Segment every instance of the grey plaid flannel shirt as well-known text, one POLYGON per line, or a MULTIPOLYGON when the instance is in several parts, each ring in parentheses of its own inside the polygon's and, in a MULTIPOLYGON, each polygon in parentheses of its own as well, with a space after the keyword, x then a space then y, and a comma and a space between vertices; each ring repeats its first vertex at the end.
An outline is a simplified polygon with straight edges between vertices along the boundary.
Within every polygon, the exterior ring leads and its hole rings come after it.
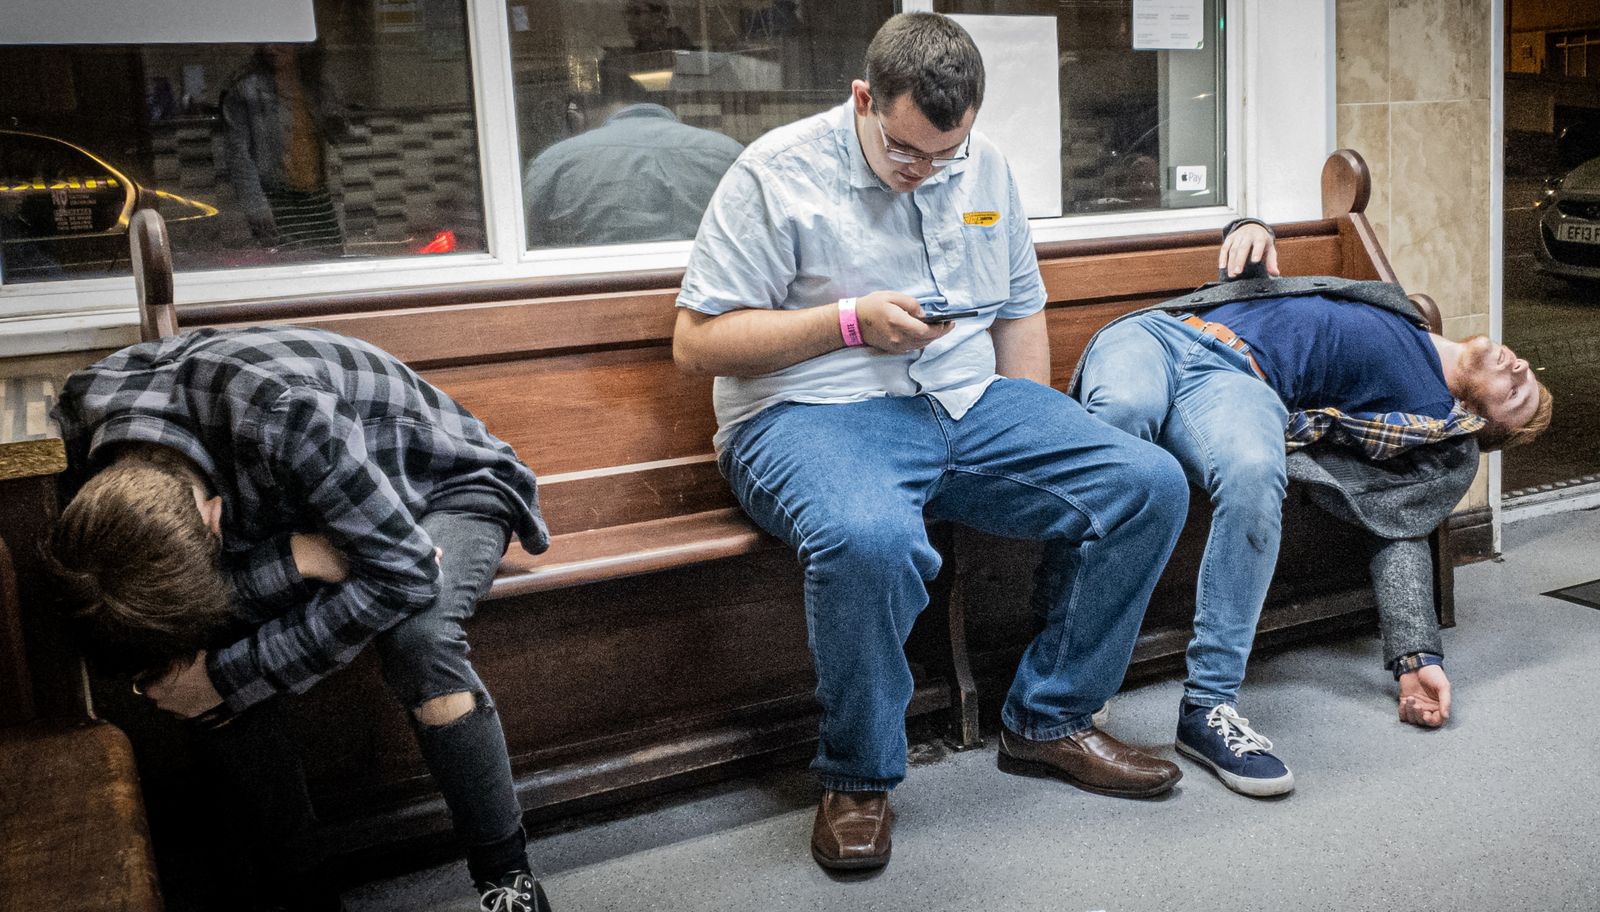
POLYGON ((237 594, 235 612, 255 629, 243 639, 213 651, 208 659, 212 681, 235 713, 281 692, 300 693, 351 660, 376 634, 433 603, 439 583, 433 544, 417 521, 439 497, 466 488, 498 492, 522 545, 535 554, 548 547, 548 532, 538 509, 535 475, 475 418, 392 356, 363 342, 314 329, 267 327, 231 331, 204 330, 127 348, 70 377, 55 409, 67 444, 73 489, 96 468, 114 444, 145 441, 178 449, 199 465, 223 501, 223 561, 237 594), (331 586, 300 578, 289 548, 292 533, 319 532, 346 556, 350 571, 346 582, 331 586))

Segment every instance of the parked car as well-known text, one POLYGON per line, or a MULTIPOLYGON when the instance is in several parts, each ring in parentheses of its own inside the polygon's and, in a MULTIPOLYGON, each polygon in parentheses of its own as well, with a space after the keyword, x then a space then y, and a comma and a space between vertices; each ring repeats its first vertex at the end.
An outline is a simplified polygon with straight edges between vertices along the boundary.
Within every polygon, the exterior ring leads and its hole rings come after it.
POLYGON ((169 224, 212 218, 219 211, 209 204, 166 191, 141 186, 124 171, 85 148, 57 137, 15 130, 0 130, 0 278, 5 284, 128 274, 130 267, 126 233, 132 213, 139 208, 157 208, 169 224))
POLYGON ((1574 168, 1564 176, 1547 180, 1543 197, 1534 204, 1539 211, 1539 242, 1536 248, 1537 261, 1541 271, 1572 280, 1600 282, 1600 158, 1594 158, 1574 168))

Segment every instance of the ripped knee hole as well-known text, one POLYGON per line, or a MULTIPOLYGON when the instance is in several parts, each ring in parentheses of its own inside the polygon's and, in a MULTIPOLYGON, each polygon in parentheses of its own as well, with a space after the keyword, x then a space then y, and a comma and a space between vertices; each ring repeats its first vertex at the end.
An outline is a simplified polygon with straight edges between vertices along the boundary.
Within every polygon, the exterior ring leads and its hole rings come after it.
POLYGON ((467 715, 476 708, 477 702, 473 693, 464 691, 439 696, 428 700, 413 709, 413 714, 420 724, 432 727, 447 725, 467 715))

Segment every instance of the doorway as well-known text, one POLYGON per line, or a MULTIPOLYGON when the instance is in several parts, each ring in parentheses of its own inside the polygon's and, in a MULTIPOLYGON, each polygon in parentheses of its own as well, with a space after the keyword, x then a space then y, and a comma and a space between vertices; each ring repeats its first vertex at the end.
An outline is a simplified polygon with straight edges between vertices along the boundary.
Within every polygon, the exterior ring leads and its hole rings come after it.
POLYGON ((1600 5, 1588 0, 1505 0, 1506 32, 1504 79, 1505 146, 1503 260, 1503 334, 1505 342, 1532 364, 1557 400, 1551 429, 1534 445, 1505 451, 1502 466, 1502 488, 1510 501, 1585 484, 1600 484, 1600 5))

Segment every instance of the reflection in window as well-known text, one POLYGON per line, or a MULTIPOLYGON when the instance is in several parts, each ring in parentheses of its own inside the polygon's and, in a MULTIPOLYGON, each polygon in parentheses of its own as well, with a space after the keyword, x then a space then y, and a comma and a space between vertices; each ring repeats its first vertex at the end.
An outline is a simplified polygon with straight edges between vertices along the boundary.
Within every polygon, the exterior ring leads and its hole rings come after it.
POLYGON ((0 46, 0 199, 0 280, 10 283, 129 274, 125 219, 110 219, 126 183, 139 207, 156 207, 170 223, 176 269, 191 271, 484 250, 483 215, 463 0, 441 0, 389 5, 357 0, 315 0, 318 41, 305 45, 189 45, 0 46), (25 156, 20 133, 36 137, 25 156))
POLYGON ((1224 51, 1218 0, 1204 0, 1206 30, 1202 48, 1195 50, 1133 50, 1132 0, 938 0, 936 11, 953 14, 1052 16, 1056 18, 1061 99, 1063 210, 1066 214, 1216 206, 1225 204, 1224 51))
POLYGON ((893 0, 609 0, 513 0, 508 5, 519 136, 524 167, 524 204, 530 248, 563 248, 692 238, 715 185, 742 147, 769 130, 844 102, 851 79, 860 77, 866 46, 879 26, 893 14, 893 0))

